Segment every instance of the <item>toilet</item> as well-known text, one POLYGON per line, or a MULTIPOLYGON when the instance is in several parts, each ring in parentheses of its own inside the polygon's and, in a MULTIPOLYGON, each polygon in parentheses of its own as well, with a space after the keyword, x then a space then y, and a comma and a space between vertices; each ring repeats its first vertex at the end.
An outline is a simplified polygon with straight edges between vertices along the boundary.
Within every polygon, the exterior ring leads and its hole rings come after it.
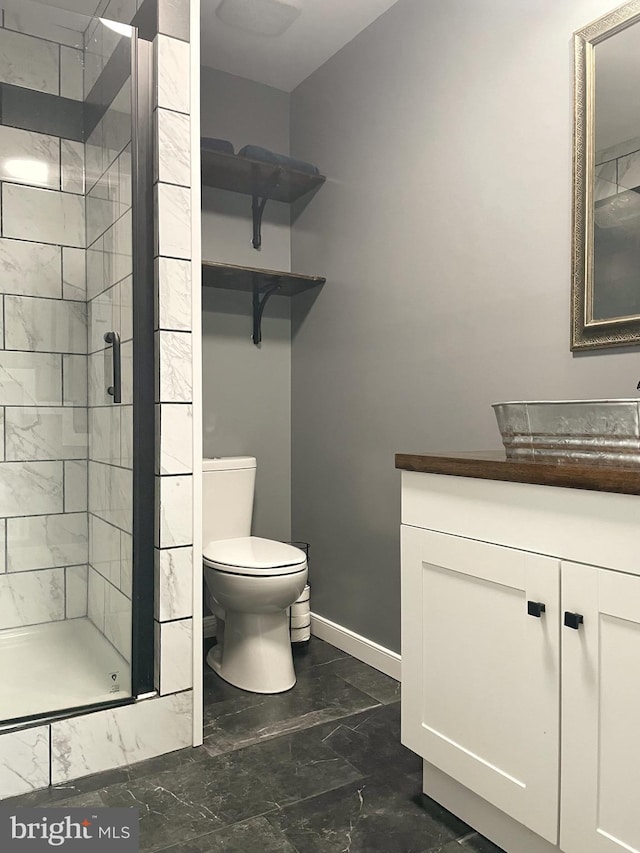
POLYGON ((308 571, 305 553, 296 547, 272 540, 251 536, 251 529, 257 460, 251 456, 203 459, 203 566, 205 581, 217 617, 224 620, 224 638, 207 654, 207 663, 223 680, 246 691, 267 694, 283 692, 292 688, 296 681, 290 641, 288 609, 301 594, 307 581, 308 571))

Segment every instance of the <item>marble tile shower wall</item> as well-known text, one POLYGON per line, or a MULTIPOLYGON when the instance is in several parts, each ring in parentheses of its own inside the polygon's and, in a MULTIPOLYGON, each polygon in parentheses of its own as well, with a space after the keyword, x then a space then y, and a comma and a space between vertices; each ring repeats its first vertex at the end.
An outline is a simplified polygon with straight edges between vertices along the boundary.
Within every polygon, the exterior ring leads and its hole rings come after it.
POLYGON ((162 696, 192 687, 192 646, 193 500, 191 295, 192 291, 191 237, 190 90, 190 53, 188 39, 189 1, 168 0, 159 4, 160 33, 155 40, 156 100, 154 115, 155 147, 155 237, 156 461, 155 646, 156 686, 162 696), (180 38, 164 35, 166 31, 175 32, 180 38), (171 25, 163 30, 163 20, 171 25))
POLYGON ((611 148, 595 153, 595 169, 594 200, 597 202, 630 190, 636 190, 640 185, 640 138, 635 138, 611 148))
MULTIPOLYGON (((85 616, 87 612, 88 525, 87 520, 87 324, 85 266, 84 146, 75 139, 11 126, 0 126, 0 273, 0 399, 0 629, 85 616)), ((18 14, 5 12, 0 22, 0 83, 39 93, 81 100, 82 53, 77 48, 78 35, 67 31, 64 45, 55 40, 57 32, 41 39, 27 33, 18 14)))
MULTIPOLYGON (((192 169, 189 160, 190 95, 189 0, 158 0, 158 19, 161 30, 154 43, 155 69, 155 180, 156 426, 156 507, 155 580, 156 686, 159 696, 127 706, 53 723, 50 728, 51 784, 63 784, 75 778, 168 752, 192 744, 192 575, 193 569, 191 420, 192 416, 191 308, 192 283, 190 186, 192 169)), ((19 733, 8 735, 7 750, 25 749, 19 733)))
MULTIPOLYGON (((129 78, 86 141, 86 207, 88 332, 89 524, 88 617, 129 663, 131 659, 132 533, 133 458, 132 371, 133 348, 132 333, 132 271, 131 82, 129 78), (121 337, 122 375, 122 405, 115 405, 106 390, 112 383, 112 348, 105 343, 104 334, 110 331, 116 331, 121 337)), ((88 63, 85 93, 89 93, 95 82, 93 78, 97 62, 88 63)))
MULTIPOLYGON (((156 206, 154 212, 156 227, 156 487, 156 668, 158 696, 127 705, 0 735, 0 799, 51 784, 64 785, 70 780, 107 769, 127 765, 192 744, 193 691, 191 666, 192 602, 192 457, 190 423, 192 416, 191 341, 191 300, 192 286, 190 202, 191 166, 189 159, 190 96, 190 0, 145 0, 157 13, 159 35, 155 39, 155 62, 156 206)), ((133 0, 111 0, 106 16, 127 23, 132 19, 133 0)), ((50 387, 52 372, 37 379, 42 388, 50 387)), ((111 464, 92 459, 98 472, 111 464)), ((115 447, 110 446, 108 459, 116 459, 115 447)), ((194 280, 199 293, 199 270, 194 280)), ((101 295, 91 291, 90 302, 101 295)))

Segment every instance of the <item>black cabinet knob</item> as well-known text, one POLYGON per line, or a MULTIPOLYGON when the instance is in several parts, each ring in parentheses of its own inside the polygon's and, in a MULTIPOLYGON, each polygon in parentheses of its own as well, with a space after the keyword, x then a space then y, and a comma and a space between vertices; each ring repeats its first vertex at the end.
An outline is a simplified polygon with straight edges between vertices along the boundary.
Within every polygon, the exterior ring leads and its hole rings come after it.
POLYGON ((544 603, 531 601, 527 601, 527 607, 528 615, 540 618, 542 614, 546 611, 546 607, 544 603))
POLYGON ((569 612, 565 612, 564 617, 564 625, 575 630, 578 630, 580 626, 584 621, 583 615, 576 613, 569 612))

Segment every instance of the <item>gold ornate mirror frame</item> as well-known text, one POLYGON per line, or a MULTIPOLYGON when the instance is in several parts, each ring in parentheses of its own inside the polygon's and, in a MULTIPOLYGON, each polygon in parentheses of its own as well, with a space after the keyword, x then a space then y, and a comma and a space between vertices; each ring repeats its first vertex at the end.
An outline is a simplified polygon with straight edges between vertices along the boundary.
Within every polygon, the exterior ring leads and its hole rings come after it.
MULTIPOLYGON (((595 151, 595 45, 640 20, 640 0, 633 0, 593 22, 574 34, 574 137, 572 275, 571 325, 571 351, 640 344, 640 315, 603 320, 593 320, 592 313, 594 278, 594 173, 595 151)), ((637 282, 640 288, 640 269, 637 282)))

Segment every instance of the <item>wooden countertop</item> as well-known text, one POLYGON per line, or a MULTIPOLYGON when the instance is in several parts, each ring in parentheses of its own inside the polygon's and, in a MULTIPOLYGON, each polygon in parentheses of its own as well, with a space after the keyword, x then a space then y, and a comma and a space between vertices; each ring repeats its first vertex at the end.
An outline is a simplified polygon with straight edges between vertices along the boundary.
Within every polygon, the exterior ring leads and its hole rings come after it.
POLYGON ((640 468, 629 468, 600 465, 586 465, 582 463, 524 461, 505 458, 504 453, 496 452, 452 452, 427 454, 395 454, 395 468, 421 473, 441 474, 482 479, 496 480, 627 494, 640 495, 640 468))

